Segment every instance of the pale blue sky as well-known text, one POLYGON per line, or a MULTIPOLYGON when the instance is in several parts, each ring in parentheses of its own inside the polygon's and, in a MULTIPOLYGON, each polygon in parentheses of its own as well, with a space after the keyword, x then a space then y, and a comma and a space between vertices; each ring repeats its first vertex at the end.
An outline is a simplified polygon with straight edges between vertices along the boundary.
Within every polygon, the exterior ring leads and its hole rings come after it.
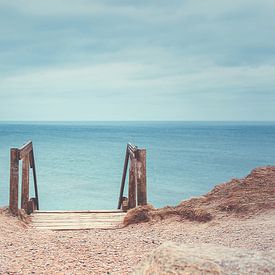
POLYGON ((0 0, 0 120, 174 120, 275 120, 275 0, 247 0, 229 1, 225 0, 177 1, 173 0, 147 1, 134 1, 118 0, 114 1, 68 0, 0 0))

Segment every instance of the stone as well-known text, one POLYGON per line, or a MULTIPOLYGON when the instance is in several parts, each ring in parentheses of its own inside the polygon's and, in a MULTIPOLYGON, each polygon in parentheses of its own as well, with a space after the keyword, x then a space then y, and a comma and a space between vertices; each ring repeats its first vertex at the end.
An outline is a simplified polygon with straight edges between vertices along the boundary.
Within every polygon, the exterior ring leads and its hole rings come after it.
POLYGON ((270 254, 262 254, 257 251, 249 251, 221 246, 208 245, 204 244, 199 246, 182 244, 181 246, 171 242, 168 242, 163 244, 156 249, 138 265, 133 274, 136 275, 151 275, 174 274, 226 274, 230 273, 247 274, 275 274, 275 268, 274 263, 275 255, 272 251, 270 254))

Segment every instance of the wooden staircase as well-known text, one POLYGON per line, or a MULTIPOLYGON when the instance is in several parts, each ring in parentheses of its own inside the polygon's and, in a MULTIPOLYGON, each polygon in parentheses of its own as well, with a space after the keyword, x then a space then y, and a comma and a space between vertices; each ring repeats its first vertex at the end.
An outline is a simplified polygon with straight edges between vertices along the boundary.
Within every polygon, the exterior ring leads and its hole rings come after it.
POLYGON ((18 216, 21 208, 28 214, 31 215, 31 227, 41 230, 76 230, 99 229, 113 229, 117 228, 121 225, 126 214, 124 211, 134 208, 138 205, 147 205, 146 160, 146 149, 141 149, 128 143, 126 148, 123 171, 118 204, 118 210, 98 210, 76 211, 39 211, 39 202, 37 181, 33 145, 31 140, 19 148, 11 148, 10 153, 10 192, 9 209, 14 216, 18 216), (33 173, 34 189, 35 197, 30 198, 29 178, 29 171, 31 167, 33 173), (129 165, 128 198, 124 196, 124 192, 128 163, 129 165), (20 193, 19 176, 21 170, 21 199, 19 198, 20 193), (22 160, 22 166, 19 165, 22 160), (18 201, 20 205, 18 208, 18 201))
POLYGON ((86 211, 34 211, 31 215, 32 222, 31 225, 33 227, 40 230, 52 230, 56 231, 69 230, 77 230, 100 229, 114 229, 119 227, 122 223, 126 213, 120 210, 88 210, 86 211))

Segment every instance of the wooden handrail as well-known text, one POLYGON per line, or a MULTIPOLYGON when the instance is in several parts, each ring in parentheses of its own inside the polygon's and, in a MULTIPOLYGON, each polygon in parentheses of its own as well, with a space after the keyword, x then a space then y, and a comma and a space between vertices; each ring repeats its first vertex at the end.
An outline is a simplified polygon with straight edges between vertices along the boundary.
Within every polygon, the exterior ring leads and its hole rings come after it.
POLYGON ((32 169, 33 173, 34 187, 36 203, 36 209, 39 210, 39 201, 38 190, 37 181, 36 170, 34 156, 34 152, 33 147, 30 155, 31 156, 30 159, 30 166, 32 169))
POLYGON ((28 142, 22 146, 23 147, 18 148, 19 154, 19 160, 22 160, 25 156, 29 155, 32 150, 32 141, 30 141, 28 142))
POLYGON ((126 149, 124 164, 121 183, 118 204, 118 209, 125 207, 123 204, 124 199, 126 203, 126 207, 128 209, 136 207, 136 204, 143 205, 147 204, 146 179, 146 149, 140 149, 136 146, 134 146, 128 143, 126 149), (123 197, 124 190, 127 171, 129 161, 130 159, 129 175, 128 198, 123 197))
POLYGON ((11 148, 10 154, 11 158, 10 163, 10 201, 9 206, 11 211, 14 215, 18 215, 18 192, 19 170, 19 161, 22 160, 22 184, 21 189, 22 187, 21 196, 21 209, 24 209, 26 213, 30 214, 30 213, 39 208, 39 203, 37 183, 37 179, 35 165, 34 155, 32 142, 30 141, 19 148, 11 148), (35 198, 29 198, 29 168, 31 168, 33 172, 34 188, 35 194, 35 198))
POLYGON ((122 178, 121 183, 119 198, 118 203, 118 209, 120 209, 122 205, 123 198, 123 194, 124 190, 126 177, 128 165, 129 159, 129 157, 128 144, 127 144, 125 156, 124 163, 122 178))
MULTIPOLYGON (((39 203, 37 181, 33 145, 31 141, 19 148, 11 148, 10 155, 10 201, 9 206, 11 211, 14 215, 18 215, 18 192, 19 170, 19 161, 22 160, 22 175, 21 208, 25 210, 29 214, 35 210, 39 210, 39 203), (35 198, 29 198, 29 168, 31 168, 33 172, 35 198)), ((118 204, 118 209, 122 208, 123 210, 133 208, 137 205, 143 205, 147 204, 146 177, 146 149, 139 149, 138 147, 128 143, 126 149, 123 171, 118 204), (128 192, 128 199, 122 196, 123 195, 129 161, 130 159, 128 192)))

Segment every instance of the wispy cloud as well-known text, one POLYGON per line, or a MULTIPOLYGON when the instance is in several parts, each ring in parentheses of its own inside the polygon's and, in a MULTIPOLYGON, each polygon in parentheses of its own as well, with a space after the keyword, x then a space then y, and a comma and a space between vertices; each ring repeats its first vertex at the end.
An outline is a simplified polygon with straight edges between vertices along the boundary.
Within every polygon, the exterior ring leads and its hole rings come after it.
POLYGON ((241 0, 236 2, 212 0, 202 1, 89 1, 85 0, 75 1, 70 0, 46 1, 22 0, 14 1, 0 0, 0 119, 56 119, 92 119, 123 119, 127 108, 129 119, 200 119, 275 120, 275 114, 271 102, 275 102, 275 22, 274 18, 275 8, 274 1, 241 0), (22 104, 29 106, 39 106, 26 114, 21 108, 22 104), (143 112, 134 112, 127 104, 133 105, 133 99, 143 112), (249 101, 247 107, 242 104, 249 101), (91 110, 84 106, 91 105, 91 110))

